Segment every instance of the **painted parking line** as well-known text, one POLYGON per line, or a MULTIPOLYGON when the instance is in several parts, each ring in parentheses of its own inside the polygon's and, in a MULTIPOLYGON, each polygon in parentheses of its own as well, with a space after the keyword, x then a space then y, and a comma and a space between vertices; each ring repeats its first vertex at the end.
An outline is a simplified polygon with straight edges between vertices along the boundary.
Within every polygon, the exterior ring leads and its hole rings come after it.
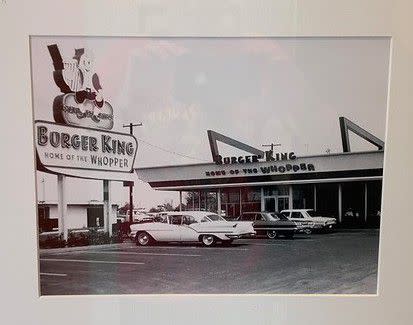
POLYGON ((58 262, 64 262, 83 263, 91 263, 110 264, 116 264, 135 265, 142 265, 146 263, 140 262, 130 262, 114 261, 94 260, 87 260, 67 259, 62 259, 44 258, 40 258, 41 261, 58 262))
POLYGON ((230 247, 212 247, 192 246, 127 246, 129 247, 124 247, 121 249, 132 249, 139 250, 143 249, 147 250, 154 249, 193 249, 209 251, 212 250, 223 250, 221 251, 228 250, 236 250, 245 251, 249 250, 248 248, 230 247))
POLYGON ((193 254, 189 254, 169 253, 157 253, 133 252, 113 251, 108 251, 104 250, 106 251, 96 251, 92 252, 88 251, 80 251, 76 253, 104 254, 108 254, 127 255, 138 255, 157 256, 170 256, 189 257, 199 257, 202 255, 193 254))
POLYGON ((67 276, 67 274, 59 273, 46 273, 42 272, 44 273, 40 273, 40 275, 47 276, 54 276, 63 277, 67 276))
POLYGON ((251 244, 249 245, 256 246, 285 246, 285 242, 281 242, 279 243, 257 243, 251 244))

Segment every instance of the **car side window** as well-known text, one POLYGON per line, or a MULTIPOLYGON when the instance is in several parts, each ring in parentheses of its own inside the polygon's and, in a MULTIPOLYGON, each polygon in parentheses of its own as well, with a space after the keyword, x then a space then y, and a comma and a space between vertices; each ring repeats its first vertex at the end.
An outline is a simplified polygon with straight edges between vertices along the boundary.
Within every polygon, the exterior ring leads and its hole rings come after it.
POLYGON ((207 217, 203 217, 201 220, 201 224, 203 222, 209 222, 208 218, 207 217))
POLYGON ((244 214, 241 216, 241 220, 244 221, 255 221, 255 214, 244 214))
POLYGON ((300 213, 302 212, 292 212, 291 214, 291 218, 303 218, 302 214, 300 213))
POLYGON ((255 220, 258 221, 265 221, 265 218, 261 215, 263 214, 256 214, 256 216, 255 220))
POLYGON ((156 216, 154 219, 155 222, 166 223, 168 223, 168 219, 167 216, 156 216))
POLYGON ((190 216, 183 216, 182 219, 183 217, 182 222, 182 224, 187 225, 189 225, 197 222, 194 217, 190 216))
POLYGON ((182 216, 178 215, 172 215, 174 216, 170 216, 170 223, 174 225, 181 225, 182 223, 182 216))

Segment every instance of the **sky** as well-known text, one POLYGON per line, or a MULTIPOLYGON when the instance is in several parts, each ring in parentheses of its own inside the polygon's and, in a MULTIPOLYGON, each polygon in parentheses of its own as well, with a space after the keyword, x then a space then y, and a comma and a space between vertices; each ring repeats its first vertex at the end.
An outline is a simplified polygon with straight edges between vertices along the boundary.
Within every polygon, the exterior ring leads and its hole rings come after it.
MULTIPOLYGON (((114 131, 129 132, 121 126, 130 122, 142 122, 143 126, 134 130, 139 145, 134 167, 156 166, 211 162, 211 155, 206 131, 210 129, 239 140, 257 148, 272 142, 281 144, 279 151, 294 151, 297 156, 342 151, 338 117, 345 116, 383 140, 385 136, 389 51, 389 38, 123 38, 93 37, 31 37, 34 118, 53 121, 52 106, 54 97, 61 94, 52 77, 53 67, 46 45, 57 44, 64 58, 73 57, 75 48, 86 48, 93 52, 96 72, 99 76, 105 99, 111 103, 114 110, 114 131)), ((68 202, 87 202, 91 200, 102 200, 102 182, 68 178, 68 202)), ((178 193, 154 191, 147 184, 137 180, 134 192, 136 205, 147 208, 172 200, 178 205, 178 193)), ((37 172, 38 200, 57 201, 56 176, 37 172)), ((128 191, 120 183, 112 182, 112 201, 121 204, 128 200, 128 191)), ((352 151, 371 150, 371 145, 351 134, 352 151)), ((222 144, 219 150, 225 155, 239 153, 237 149, 222 144)))

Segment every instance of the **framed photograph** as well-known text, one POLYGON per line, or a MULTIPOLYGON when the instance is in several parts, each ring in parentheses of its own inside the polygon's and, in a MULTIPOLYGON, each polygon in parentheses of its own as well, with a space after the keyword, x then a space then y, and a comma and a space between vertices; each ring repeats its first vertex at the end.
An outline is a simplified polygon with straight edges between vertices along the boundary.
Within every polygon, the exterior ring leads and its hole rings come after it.
POLYGON ((173 318, 185 323, 233 320, 296 324, 309 318, 318 323, 366 322, 406 324, 410 311, 399 312, 406 303, 412 266, 406 258, 412 243, 408 233, 411 224, 406 197, 411 176, 405 165, 409 163, 409 66, 410 36, 402 22, 409 6, 402 1, 394 9, 390 2, 362 4, 340 2, 325 4, 321 1, 310 3, 270 2, 261 7, 228 1, 216 6, 144 2, 123 4, 82 2, 82 15, 68 3, 68 14, 78 12, 76 19, 47 14, 56 10, 54 2, 44 1, 44 7, 25 3, 25 9, 36 16, 18 24, 12 18, 18 7, 3 1, 4 23, 14 27, 3 42, 14 45, 4 61, 7 78, 6 106, 18 108, 4 112, 9 120, 2 127, 5 153, 18 146, 20 158, 2 168, 5 181, 5 213, 14 216, 18 207, 20 217, 11 219, 4 240, 16 247, 5 254, 5 264, 22 266, 5 268, 4 278, 14 279, 4 286, 14 311, 21 296, 27 313, 13 314, 14 320, 51 321, 64 313, 63 323, 73 323, 80 312, 88 316, 87 323, 164 322, 173 318))
POLYGON ((377 286, 385 127, 390 49, 390 37, 306 38, 220 38, 64 37, 32 36, 30 41, 33 88, 34 142, 36 157, 40 295, 151 294, 377 294, 377 286), (122 67, 109 65, 115 55, 122 67), (134 184, 125 191, 125 181, 134 184), (130 273, 140 273, 133 280, 130 273))

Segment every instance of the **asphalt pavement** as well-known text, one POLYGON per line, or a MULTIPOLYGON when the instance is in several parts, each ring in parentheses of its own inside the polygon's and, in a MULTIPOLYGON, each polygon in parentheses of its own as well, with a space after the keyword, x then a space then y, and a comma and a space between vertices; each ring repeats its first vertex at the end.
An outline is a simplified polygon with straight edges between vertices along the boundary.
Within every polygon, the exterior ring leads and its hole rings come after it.
POLYGON ((147 247, 137 247, 132 241, 119 244, 68 249, 41 250, 40 255, 40 295, 130 294, 376 294, 379 236, 379 230, 349 230, 325 234, 298 235, 293 239, 276 239, 272 240, 261 238, 236 240, 231 247, 216 246, 212 247, 204 247, 200 245, 171 243, 147 247))

